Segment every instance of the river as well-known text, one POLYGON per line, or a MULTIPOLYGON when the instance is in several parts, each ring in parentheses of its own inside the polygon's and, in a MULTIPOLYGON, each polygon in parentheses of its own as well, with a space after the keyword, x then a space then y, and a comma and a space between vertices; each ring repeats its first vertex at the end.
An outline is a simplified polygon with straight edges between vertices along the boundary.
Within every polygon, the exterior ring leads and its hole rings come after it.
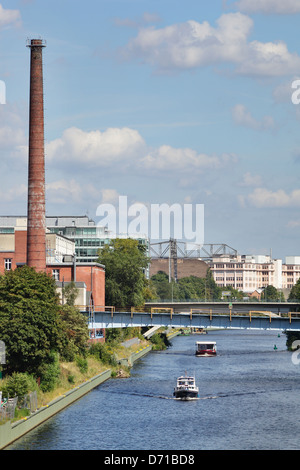
POLYGON ((300 365, 286 349, 286 336, 273 331, 228 330, 209 332, 207 336, 193 335, 172 338, 172 346, 163 352, 152 352, 137 362, 132 369, 130 379, 110 379, 52 418, 11 445, 8 449, 21 450, 212 450, 262 450, 299 449, 300 422, 299 417, 300 393, 300 365), (186 372, 195 374, 200 396, 198 400, 189 402, 175 401, 172 396, 177 377, 186 372), (194 356, 195 341, 204 339, 217 341, 218 356, 204 358, 194 356))

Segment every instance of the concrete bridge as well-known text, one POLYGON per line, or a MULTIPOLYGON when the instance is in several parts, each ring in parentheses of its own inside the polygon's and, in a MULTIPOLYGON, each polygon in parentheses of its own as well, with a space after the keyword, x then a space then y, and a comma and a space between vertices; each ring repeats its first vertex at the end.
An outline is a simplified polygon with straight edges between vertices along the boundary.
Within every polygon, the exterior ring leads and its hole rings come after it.
POLYGON ((145 327, 152 328, 156 326, 161 326, 179 328, 212 328, 235 329, 248 329, 288 331, 300 331, 300 313, 286 312, 275 313, 271 311, 257 309, 261 305, 256 303, 256 309, 237 312, 225 305, 223 309, 216 309, 192 308, 179 311, 174 311, 174 307, 152 307, 139 310, 132 308, 127 311, 116 311, 114 307, 106 307, 101 310, 96 310, 91 314, 89 314, 89 329, 96 329, 134 327, 145 327))

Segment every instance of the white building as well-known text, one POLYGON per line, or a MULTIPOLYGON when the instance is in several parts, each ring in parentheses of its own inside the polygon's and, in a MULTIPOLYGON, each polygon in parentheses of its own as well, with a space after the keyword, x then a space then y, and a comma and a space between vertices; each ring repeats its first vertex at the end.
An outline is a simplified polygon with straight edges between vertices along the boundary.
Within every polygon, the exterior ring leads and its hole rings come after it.
POLYGON ((284 289, 288 289, 290 290, 296 283, 299 280, 300 276, 300 256, 287 256, 285 261, 286 261, 284 265, 282 267, 282 286, 284 289))
POLYGON ((277 289, 283 290, 288 289, 290 290, 300 277, 300 257, 287 257, 284 265, 281 259, 272 259, 267 255, 239 255, 233 258, 231 257, 221 257, 213 258, 209 263, 213 277, 219 287, 225 288, 229 286, 246 293, 251 293, 258 289, 262 289, 270 285, 274 286, 277 289))

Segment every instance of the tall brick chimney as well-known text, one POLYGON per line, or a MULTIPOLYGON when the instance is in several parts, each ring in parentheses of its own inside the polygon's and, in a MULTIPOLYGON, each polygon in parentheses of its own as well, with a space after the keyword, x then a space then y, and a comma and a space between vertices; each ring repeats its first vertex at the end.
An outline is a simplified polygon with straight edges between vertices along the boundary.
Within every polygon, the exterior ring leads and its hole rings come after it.
POLYGON ((28 172, 28 197, 27 220, 27 265, 34 268, 38 271, 46 271, 46 234, 45 211, 45 174, 44 151, 44 115, 43 92, 43 73, 42 50, 46 43, 41 39, 33 39, 27 44, 31 51, 30 70, 30 94, 29 117, 29 149, 28 172))

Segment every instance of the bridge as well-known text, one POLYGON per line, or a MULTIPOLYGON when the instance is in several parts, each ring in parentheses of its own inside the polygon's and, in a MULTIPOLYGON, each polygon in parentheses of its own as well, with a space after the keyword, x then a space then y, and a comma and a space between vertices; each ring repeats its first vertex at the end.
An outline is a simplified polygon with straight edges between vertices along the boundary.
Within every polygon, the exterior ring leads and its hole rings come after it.
POLYGON ((275 313, 270 310, 258 309, 261 305, 256 304, 256 309, 251 310, 237 311, 225 305, 221 308, 215 309, 195 308, 184 309, 183 303, 180 311, 176 310, 172 307, 163 307, 159 306, 140 309, 131 308, 123 311, 118 311, 113 307, 102 307, 102 309, 96 309, 88 314, 89 318, 89 329, 101 330, 107 328, 144 327, 151 328, 161 326, 179 328, 211 328, 234 329, 270 330, 285 331, 300 331, 300 313, 296 312, 285 312, 275 313))
POLYGON ((253 311, 255 310, 271 312, 277 314, 288 313, 291 311, 295 311, 300 308, 299 302, 282 302, 270 301, 266 302, 256 301, 201 301, 189 301, 183 302, 163 301, 158 302, 145 302, 145 308, 172 308, 175 313, 192 309, 203 309, 209 310, 211 309, 215 312, 228 312, 229 314, 230 309, 235 313, 253 311))

